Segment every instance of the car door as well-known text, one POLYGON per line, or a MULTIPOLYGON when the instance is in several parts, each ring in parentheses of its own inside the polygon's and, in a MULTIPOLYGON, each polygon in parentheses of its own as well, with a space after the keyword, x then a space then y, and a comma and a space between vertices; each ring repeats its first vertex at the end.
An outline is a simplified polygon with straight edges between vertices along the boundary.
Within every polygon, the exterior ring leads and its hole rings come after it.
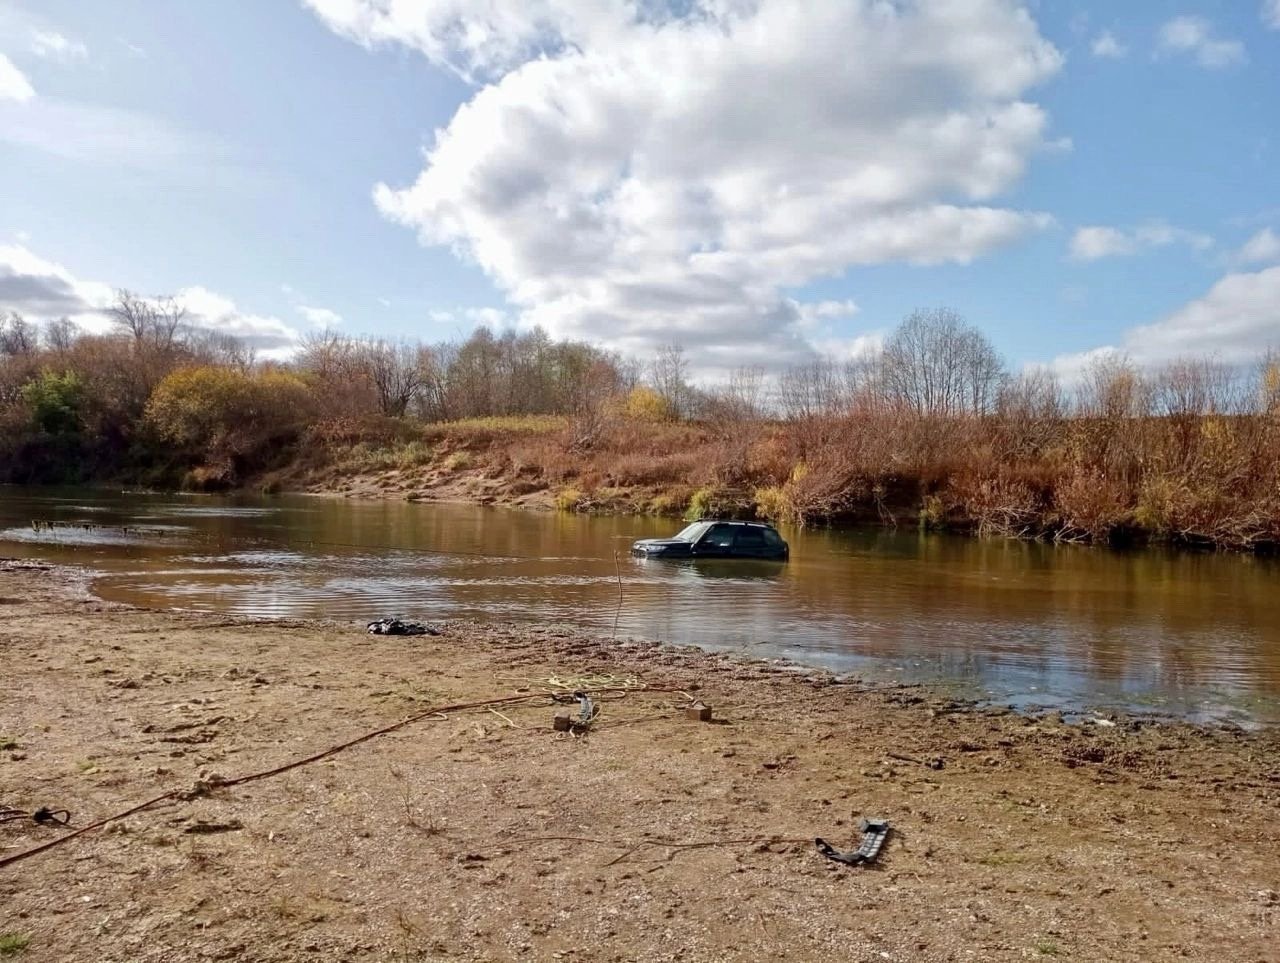
POLYGON ((757 558, 766 557, 769 553, 763 530, 756 527, 747 526, 742 528, 737 534, 734 541, 732 554, 736 557, 757 558))
POLYGON ((721 524, 716 524, 711 527, 693 547, 694 554, 701 557, 726 557, 732 554, 736 526, 721 524))

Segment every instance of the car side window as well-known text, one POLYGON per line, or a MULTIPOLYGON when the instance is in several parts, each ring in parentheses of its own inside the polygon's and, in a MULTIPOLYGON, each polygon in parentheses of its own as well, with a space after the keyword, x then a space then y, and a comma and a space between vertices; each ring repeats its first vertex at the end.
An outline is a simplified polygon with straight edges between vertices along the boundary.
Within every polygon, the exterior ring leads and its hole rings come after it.
POLYGON ((763 532, 765 543, 771 548, 781 548, 783 543, 781 537, 774 531, 766 528, 763 532))
POLYGON ((714 525, 699 542, 700 547, 710 548, 728 549, 733 543, 735 534, 734 527, 727 525, 714 525))
POLYGON ((757 551, 765 547, 765 537, 762 530, 754 528, 746 528, 737 535, 734 545, 735 551, 757 551))

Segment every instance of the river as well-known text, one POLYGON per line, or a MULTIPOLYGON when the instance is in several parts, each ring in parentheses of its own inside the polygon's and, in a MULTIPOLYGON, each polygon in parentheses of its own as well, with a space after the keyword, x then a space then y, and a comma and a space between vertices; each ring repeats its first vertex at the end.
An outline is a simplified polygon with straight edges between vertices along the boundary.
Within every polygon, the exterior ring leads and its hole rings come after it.
POLYGON ((544 514, 474 506, 293 497, 253 498, 0 487, 0 553, 81 565, 99 572, 93 590, 103 599, 246 616, 367 620, 392 614, 419 619, 533 620, 613 633, 674 642, 782 658, 873 678, 944 682, 1005 704, 1082 711, 1118 709, 1248 725, 1280 721, 1280 562, 1249 557, 1142 550, 1133 552, 922 534, 914 530, 783 531, 793 550, 789 563, 723 562, 676 563, 630 559, 626 551, 634 538, 670 534, 681 526, 669 519, 544 514), (32 521, 64 522, 51 530, 32 521))

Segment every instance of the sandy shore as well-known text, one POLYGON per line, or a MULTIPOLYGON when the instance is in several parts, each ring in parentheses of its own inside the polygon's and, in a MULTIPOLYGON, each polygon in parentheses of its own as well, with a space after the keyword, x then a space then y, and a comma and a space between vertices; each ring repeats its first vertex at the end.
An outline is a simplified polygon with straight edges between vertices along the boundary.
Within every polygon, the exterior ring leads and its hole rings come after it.
MULTIPOLYGON (((827 960, 1276 960, 1280 939, 1280 736, 1148 723, 1082 727, 958 705, 917 687, 872 691, 768 664, 640 643, 622 645, 547 628, 446 625, 441 637, 374 638, 349 625, 252 622, 111 607, 87 598, 71 572, 0 564, 0 806, 68 808, 79 826, 175 788, 191 792, 0 870, 0 951, 28 961, 827 960), (220 778, 265 770, 432 708, 508 695, 524 701, 433 716, 276 777, 218 789, 220 778), (600 693, 601 713, 585 735, 552 731, 554 681, 671 689, 600 693), (860 816, 888 817, 895 830, 876 866, 850 869, 822 858, 811 841, 815 835, 852 848, 860 816), (716 723, 687 720, 688 692, 712 705, 716 723)), ((18 819, 0 824, 0 860, 68 832, 18 819)))

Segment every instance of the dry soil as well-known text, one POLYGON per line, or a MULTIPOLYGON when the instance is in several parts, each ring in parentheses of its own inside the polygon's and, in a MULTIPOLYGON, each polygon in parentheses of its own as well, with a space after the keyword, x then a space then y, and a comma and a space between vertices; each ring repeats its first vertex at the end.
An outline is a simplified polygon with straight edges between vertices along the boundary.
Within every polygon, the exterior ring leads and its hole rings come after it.
MULTIPOLYGON (((77 573, 8 562, 0 571, 0 807, 70 809, 74 829, 173 789, 160 804, 0 869, 0 954, 19 961, 800 960, 1280 960, 1280 740, 1274 730, 1250 733, 1130 720, 1080 726, 955 703, 928 688, 875 689, 775 664, 644 643, 585 638, 553 627, 446 624, 438 637, 374 637, 349 624, 252 622, 113 607, 89 598, 77 573), (232 787, 218 782, 278 766, 433 708, 511 695, 522 698, 502 705, 434 714, 303 767, 232 787), (894 830, 877 864, 853 869, 822 858, 813 837, 853 848, 862 816, 889 818, 894 830), (555 732, 552 692, 594 686, 601 709, 587 732, 555 732), (684 709, 695 696, 713 707, 714 722, 691 721, 684 709)), ((69 832, 23 819, 0 823, 0 861, 69 832)))

